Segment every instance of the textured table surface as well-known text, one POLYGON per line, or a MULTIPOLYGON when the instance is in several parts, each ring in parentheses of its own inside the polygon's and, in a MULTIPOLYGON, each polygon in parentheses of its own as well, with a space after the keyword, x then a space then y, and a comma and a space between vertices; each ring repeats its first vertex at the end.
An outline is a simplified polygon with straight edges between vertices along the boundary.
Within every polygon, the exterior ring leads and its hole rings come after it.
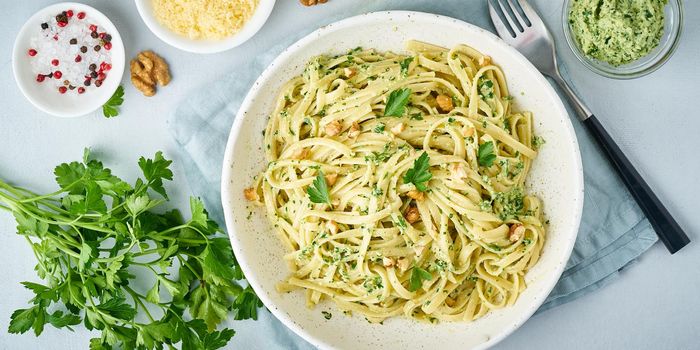
MULTIPOLYGON (((127 83, 125 101, 120 117, 108 121, 97 113, 77 119, 59 119, 44 114, 33 107, 16 87, 11 68, 11 51, 15 36, 24 21, 36 11, 55 1, 41 0, 5 2, 5 19, 0 22, 0 80, 3 84, 0 103, 0 177, 42 192, 53 189, 52 168, 61 162, 79 159, 85 146, 89 146, 119 174, 136 177, 136 158, 162 150, 175 160, 175 182, 169 187, 176 204, 184 204, 190 193, 178 162, 175 146, 167 130, 167 114, 191 91, 208 88, 208 83, 229 70, 231 65, 244 64, 258 53, 294 32, 307 31, 305 23, 337 16, 360 2, 348 0, 333 0, 323 6, 304 8, 295 0, 279 0, 268 22, 252 40, 237 49, 219 54, 203 56, 186 53, 165 45, 147 30, 131 1, 86 1, 108 15, 120 30, 130 58, 139 50, 152 48, 171 62, 174 82, 152 99, 145 99, 127 83)), ((594 75, 577 62, 569 50, 560 50, 561 59, 577 89, 687 232, 693 241, 700 239, 700 216, 698 212, 700 161, 697 151, 700 146, 700 118, 695 107, 700 96, 700 68, 697 63, 700 50, 700 1, 686 1, 686 19, 682 42, 673 59, 653 75, 630 81, 614 81, 594 75)), ((537 315, 496 348, 591 349, 597 348, 664 349, 692 349, 698 347, 700 303, 697 290, 700 285, 700 246, 694 242, 673 257, 659 243, 621 273, 621 277, 607 287, 567 304, 537 315)), ((18 282, 36 279, 33 269, 35 261, 25 241, 14 234, 15 225, 10 215, 0 212, 0 281, 0 349, 86 349, 91 334, 80 327, 74 334, 48 327, 39 339, 30 334, 12 335, 6 333, 10 315, 14 309, 25 307, 31 293, 18 282)), ((254 349, 264 347, 253 325, 232 323, 237 332, 229 348, 254 349)), ((534 2, 553 30, 560 30, 561 1, 540 0, 534 2)), ((397 1, 386 4, 400 9, 397 1)))

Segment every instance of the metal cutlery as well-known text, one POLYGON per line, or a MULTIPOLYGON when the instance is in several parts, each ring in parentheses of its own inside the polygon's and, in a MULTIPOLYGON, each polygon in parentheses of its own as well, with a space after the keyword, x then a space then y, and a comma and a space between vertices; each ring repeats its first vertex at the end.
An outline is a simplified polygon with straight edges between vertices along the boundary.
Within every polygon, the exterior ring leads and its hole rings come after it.
POLYGON ((679 250, 690 242, 689 238, 614 141, 601 124, 580 99, 561 76, 558 67, 555 48, 553 38, 542 20, 532 7, 524 0, 487 0, 491 19, 499 35, 504 41, 518 50, 543 74, 550 77, 560 86, 575 108, 580 119, 597 142, 647 217, 658 236, 672 254, 679 250))

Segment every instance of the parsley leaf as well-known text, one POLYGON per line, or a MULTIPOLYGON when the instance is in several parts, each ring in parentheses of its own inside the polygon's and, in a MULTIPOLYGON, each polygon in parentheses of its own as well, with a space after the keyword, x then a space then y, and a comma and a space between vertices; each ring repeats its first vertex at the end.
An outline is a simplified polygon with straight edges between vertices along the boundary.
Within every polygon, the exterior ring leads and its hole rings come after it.
POLYGON ((409 101, 410 96, 412 92, 409 88, 402 88, 392 91, 390 94, 387 101, 384 112, 384 116, 390 116, 401 117, 405 112, 405 107, 409 101))
POLYGON ((541 146, 545 144, 546 143, 545 139, 539 136, 533 136, 531 141, 533 148, 537 150, 541 148, 541 146))
POLYGON ((383 133, 385 130, 385 126, 387 126, 383 123, 379 123, 374 127, 373 132, 378 133, 383 133))
POLYGON ((147 181, 147 185, 156 192, 162 195, 165 199, 169 199, 163 186, 163 180, 172 180, 173 174, 169 167, 173 161, 167 160, 163 157, 162 152, 156 152, 154 159, 146 159, 143 157, 139 158, 138 164, 142 171, 147 181))
POLYGON ((408 289, 411 293, 417 290, 422 286, 423 281, 430 280, 432 279, 432 275, 427 271, 418 267, 419 266, 414 266, 411 271, 411 274, 409 280, 409 284, 408 289))
POLYGON ((408 57, 406 58, 400 62, 400 72, 402 77, 406 77, 408 75, 408 71, 410 64, 414 59, 414 57, 408 57))
POLYGON ((202 341, 204 350, 213 350, 217 349, 222 348, 227 344, 234 335, 236 331, 229 329, 223 329, 225 330, 213 332, 205 335, 202 341))
POLYGON ((0 179, 0 209, 11 211, 17 222, 17 232, 26 238, 39 262, 36 267, 37 275, 47 283, 22 282, 35 296, 29 301, 30 307, 16 310, 11 316, 8 330, 11 334, 32 331, 39 336, 47 324, 66 329, 82 324, 89 330, 98 330, 102 335, 90 340, 90 350, 109 350, 117 348, 155 350, 163 347, 203 350, 223 348, 235 333, 229 329, 217 330, 217 326, 232 312, 235 319, 257 318, 257 310, 262 304, 250 287, 245 289, 233 281, 243 279, 243 274, 232 252, 229 240, 210 217, 201 201, 195 197, 190 198, 191 219, 185 220, 178 210, 165 211, 157 207, 168 201, 163 180, 172 180, 171 161, 164 158, 160 151, 151 159, 141 158, 138 163, 144 175, 132 186, 117 177, 98 160, 90 159, 90 151, 86 148, 82 161, 61 164, 53 170, 60 190, 42 196, 13 186, 0 179), (151 190, 161 195, 164 199, 152 197, 151 190), (144 281, 154 281, 152 286, 144 286, 144 281), (184 321, 186 311, 192 320, 184 321))
POLYGON ((497 157, 495 153, 494 143, 491 140, 480 145, 478 151, 478 163, 480 166, 484 166, 488 167, 492 166, 497 157))
POLYGON ((409 115, 410 119, 415 120, 419 120, 419 121, 424 119, 422 115, 422 113, 418 112, 419 113, 414 113, 409 115))
POLYGON ((424 192, 427 190, 426 184, 432 177, 429 168, 429 157, 427 152, 423 152, 415 161, 414 159, 413 167, 407 171, 403 178, 404 183, 413 183, 419 191, 424 192))
POLYGON ((331 204, 330 196, 325 178, 323 172, 319 171, 312 185, 307 188, 307 193, 311 202, 316 203, 322 203, 331 204))
POLYGON ((234 302, 232 308, 235 312, 234 320, 252 319, 257 320, 257 309, 262 306, 262 301, 258 297, 250 286, 248 286, 239 295, 234 302))
POLYGON ((103 105, 103 115, 107 118, 116 117, 119 113, 118 107, 123 103, 124 89, 120 84, 108 101, 103 105))

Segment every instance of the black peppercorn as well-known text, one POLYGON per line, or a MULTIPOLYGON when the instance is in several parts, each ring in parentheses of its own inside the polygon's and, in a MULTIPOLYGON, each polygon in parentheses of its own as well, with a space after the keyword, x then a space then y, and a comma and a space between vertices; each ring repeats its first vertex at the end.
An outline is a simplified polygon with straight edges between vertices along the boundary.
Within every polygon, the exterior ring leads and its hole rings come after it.
POLYGON ((92 63, 94 64, 90 64, 89 66, 89 70, 91 71, 95 71, 97 66, 95 65, 97 64, 92 63))
POLYGON ((86 46, 82 46, 80 49, 80 50, 82 53, 86 53, 87 52, 87 48, 86 46))
POLYGON ((109 42, 112 40, 112 36, 110 34, 106 34, 104 38, 104 41, 109 42))
POLYGON ((94 51, 100 51, 101 47, 100 45, 95 45, 94 47, 94 51))
POLYGON ((70 39, 69 43, 72 45, 78 44, 77 43, 77 39, 75 38, 71 38, 73 39, 70 39))
POLYGON ((96 78, 98 77, 98 73, 94 71, 93 70, 90 74, 90 75, 92 78, 96 78))
POLYGON ((98 37, 98 33, 94 31, 92 33, 91 31, 91 36, 92 38, 96 38, 98 37))
POLYGON ((74 90, 75 88, 75 86, 71 85, 70 85, 67 87, 71 90, 74 90))
POLYGON ((41 26, 41 28, 45 30, 46 29, 48 29, 48 23, 42 23, 41 26))
POLYGON ((86 86, 90 86, 91 85, 91 81, 90 79, 86 79, 84 82, 85 87, 86 86))

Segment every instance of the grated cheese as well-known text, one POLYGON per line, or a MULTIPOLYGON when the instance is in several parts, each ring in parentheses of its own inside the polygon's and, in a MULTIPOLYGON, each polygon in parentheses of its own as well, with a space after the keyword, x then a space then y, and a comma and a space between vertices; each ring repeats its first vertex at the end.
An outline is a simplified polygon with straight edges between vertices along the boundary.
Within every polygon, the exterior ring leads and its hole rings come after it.
POLYGON ((237 33, 252 16, 260 0, 152 0, 153 7, 155 16, 159 22, 174 32, 192 39, 222 39, 237 33))

